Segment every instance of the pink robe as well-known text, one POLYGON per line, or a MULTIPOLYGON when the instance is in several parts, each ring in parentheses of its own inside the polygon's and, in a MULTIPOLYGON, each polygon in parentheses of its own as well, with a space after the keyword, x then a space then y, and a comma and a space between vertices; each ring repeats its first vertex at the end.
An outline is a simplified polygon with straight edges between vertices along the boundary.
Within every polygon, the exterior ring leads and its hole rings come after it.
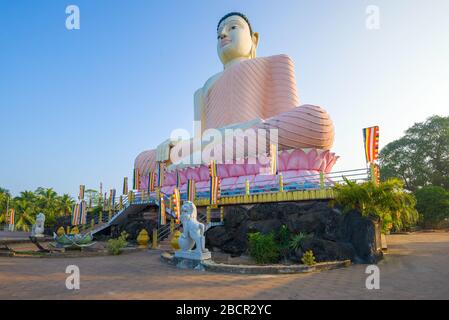
MULTIPOLYGON (((279 150, 310 148, 328 150, 332 147, 334 139, 334 127, 332 121, 326 111, 320 107, 311 105, 305 105, 299 106, 299 98, 297 92, 294 65, 291 59, 286 55, 277 55, 243 61, 226 69, 209 90, 205 98, 205 128, 220 128, 233 124, 237 124, 257 119, 262 121, 253 128, 278 129, 278 138, 279 150)), ((143 175, 156 168, 155 149, 141 153, 136 159, 135 167, 140 169, 143 175)))

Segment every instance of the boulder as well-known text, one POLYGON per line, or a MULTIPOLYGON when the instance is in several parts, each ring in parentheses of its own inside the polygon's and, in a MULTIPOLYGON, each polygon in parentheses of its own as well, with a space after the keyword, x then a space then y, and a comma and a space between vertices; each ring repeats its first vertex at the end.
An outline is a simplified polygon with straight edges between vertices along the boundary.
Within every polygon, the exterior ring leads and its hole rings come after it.
POLYGON ((366 217, 362 217, 360 213, 356 211, 352 211, 346 214, 345 214, 339 231, 339 235, 341 240, 351 243, 355 250, 356 257, 355 258, 355 262, 364 263, 376 263, 382 256, 382 252, 377 250, 376 235, 376 226, 379 222, 366 217))
POLYGON ((248 215, 247 211, 244 207, 240 206, 231 206, 233 207, 226 208, 225 215, 224 225, 227 230, 232 230, 236 228, 244 221, 248 219, 248 215))
POLYGON ((227 231, 225 227, 221 226, 217 226, 208 230, 206 233, 206 246, 211 248, 216 247, 221 247, 226 243, 233 239, 232 235, 228 232, 227 231))
POLYGON ((331 261, 342 260, 353 260, 355 256, 355 251, 353 247, 350 243, 340 243, 332 241, 316 238, 312 238, 305 241, 302 247, 303 252, 310 250, 312 251, 315 257, 317 262, 331 261))
POLYGON ((303 245, 303 247, 295 252, 290 252, 290 260, 299 262, 305 250, 312 250, 318 261, 342 260, 349 259, 357 263, 376 263, 382 254, 377 251, 376 236, 378 231, 375 221, 362 216, 357 212, 344 213, 338 208, 332 208, 327 201, 305 201, 303 202, 269 203, 258 204, 251 206, 241 206, 227 207, 225 212, 224 227, 217 227, 208 231, 206 235, 206 242, 209 248, 218 247, 223 251, 235 256, 248 252, 248 233, 259 232, 266 234, 279 231, 282 225, 286 225, 293 236, 301 232, 312 235, 303 245))

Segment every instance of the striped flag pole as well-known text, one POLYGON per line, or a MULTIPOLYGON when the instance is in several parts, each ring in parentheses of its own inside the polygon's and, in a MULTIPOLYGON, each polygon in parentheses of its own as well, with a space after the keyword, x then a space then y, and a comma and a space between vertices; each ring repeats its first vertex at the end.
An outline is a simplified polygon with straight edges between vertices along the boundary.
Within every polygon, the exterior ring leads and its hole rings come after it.
POLYGON ((188 179, 187 186, 187 197, 188 201, 194 202, 196 199, 196 192, 195 181, 192 179, 188 179))
POLYGON ((80 213, 80 220, 82 225, 85 225, 87 222, 87 210, 86 203, 85 201, 81 201, 80 206, 81 206, 80 213))
POLYGON ((372 181, 377 184, 381 183, 380 182, 380 172, 379 167, 377 163, 379 152, 379 126, 375 126, 371 127, 365 128, 363 130, 364 145, 366 160, 368 165, 370 169, 370 173, 372 181))
POLYGON ((176 218, 178 225, 180 222, 181 205, 180 192, 178 188, 174 188, 173 197, 173 210, 175 213, 177 218, 176 218))
POLYGON ((221 190, 221 181, 220 177, 216 176, 210 178, 210 205, 217 205, 219 201, 221 190))

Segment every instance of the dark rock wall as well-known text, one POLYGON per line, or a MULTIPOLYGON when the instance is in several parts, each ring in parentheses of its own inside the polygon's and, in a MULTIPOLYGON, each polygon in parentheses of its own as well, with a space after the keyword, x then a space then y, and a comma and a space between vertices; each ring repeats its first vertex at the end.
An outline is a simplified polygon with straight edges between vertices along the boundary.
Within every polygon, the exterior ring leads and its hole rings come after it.
POLYGON ((376 242, 378 229, 375 222, 368 218, 362 217, 358 212, 342 213, 339 209, 330 207, 328 201, 309 201, 305 202, 297 202, 258 204, 250 206, 234 206, 225 208, 225 226, 216 227, 209 230, 206 235, 206 243, 209 248, 218 248, 227 253, 237 256, 247 252, 248 246, 247 234, 254 232, 260 232, 264 234, 279 231, 282 225, 286 225, 290 231, 292 235, 302 232, 311 236, 303 242, 302 248, 291 254, 291 259, 299 261, 305 251, 312 250, 318 262, 324 261, 349 259, 356 263, 375 263, 381 257, 381 253, 376 242))

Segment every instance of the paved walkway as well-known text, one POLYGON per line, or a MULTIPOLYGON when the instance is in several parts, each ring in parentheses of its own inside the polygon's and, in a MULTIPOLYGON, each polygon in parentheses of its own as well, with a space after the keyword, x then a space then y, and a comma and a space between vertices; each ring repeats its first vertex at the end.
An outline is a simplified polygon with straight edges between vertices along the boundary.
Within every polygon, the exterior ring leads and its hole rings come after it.
POLYGON ((410 235, 394 235, 388 237, 389 252, 385 259, 378 265, 380 269, 380 290, 366 290, 365 285, 366 276, 365 271, 366 265, 355 265, 347 268, 309 274, 283 275, 245 275, 223 274, 182 270, 162 264, 159 259, 160 252, 155 251, 131 253, 116 257, 70 258, 14 258, 0 257, 0 299, 240 299, 449 299, 449 231, 436 233, 417 233, 410 235), (81 279, 81 290, 69 291, 65 286, 65 268, 72 263, 80 267, 81 279))

